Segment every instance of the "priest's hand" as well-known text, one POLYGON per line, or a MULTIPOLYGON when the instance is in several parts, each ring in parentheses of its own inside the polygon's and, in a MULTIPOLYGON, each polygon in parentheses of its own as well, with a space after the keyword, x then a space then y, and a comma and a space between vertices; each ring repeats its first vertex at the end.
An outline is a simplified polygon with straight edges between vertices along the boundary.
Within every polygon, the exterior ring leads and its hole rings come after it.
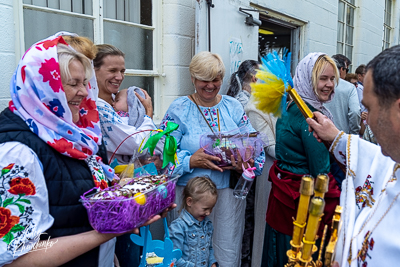
POLYGON ((309 132, 313 132, 313 136, 320 142, 332 142, 335 138, 339 132, 339 131, 330 119, 321 113, 319 112, 315 112, 313 113, 316 119, 307 118, 306 121, 309 125, 309 132))

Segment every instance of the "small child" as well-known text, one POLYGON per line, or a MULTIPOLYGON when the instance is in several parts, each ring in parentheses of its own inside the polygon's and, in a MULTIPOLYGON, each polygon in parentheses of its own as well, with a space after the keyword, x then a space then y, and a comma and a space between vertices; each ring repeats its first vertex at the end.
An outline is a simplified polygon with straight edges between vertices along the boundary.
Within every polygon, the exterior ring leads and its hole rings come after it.
MULTIPOLYGON (((146 108, 143 104, 145 98, 146 100, 148 96, 144 90, 134 86, 132 86, 127 89, 121 89, 116 95, 114 101, 112 105, 114 109, 120 117, 123 123, 127 124, 131 126, 140 127, 144 121, 143 116, 146 115, 146 108)), ((161 153, 162 151, 158 146, 155 151, 156 156, 144 155, 139 157, 139 160, 142 165, 146 165, 153 162, 155 165, 157 170, 161 170, 162 166, 162 160, 161 153)))
POLYGON ((182 210, 179 217, 170 224, 170 237, 174 245, 174 249, 180 249, 182 252, 182 257, 176 264, 177 267, 189 267, 196 266, 217 267, 218 264, 214 256, 214 251, 212 244, 213 226, 211 220, 207 217, 211 212, 217 201, 217 190, 216 186, 210 178, 204 177, 195 177, 188 182, 183 191, 183 195, 182 210))
MULTIPOLYGON (((121 89, 116 95, 114 101, 112 105, 115 111, 123 118, 129 117, 128 112, 129 112, 128 107, 128 89, 121 89)), ((128 124, 128 120, 127 118, 124 122, 128 124)))
POLYGON ((121 118, 123 122, 131 126, 135 126, 137 128, 141 127, 144 120, 144 116, 152 117, 153 110, 150 97, 145 90, 134 86, 132 86, 127 89, 123 89, 118 92, 115 97, 114 101, 112 105, 114 109, 121 118))

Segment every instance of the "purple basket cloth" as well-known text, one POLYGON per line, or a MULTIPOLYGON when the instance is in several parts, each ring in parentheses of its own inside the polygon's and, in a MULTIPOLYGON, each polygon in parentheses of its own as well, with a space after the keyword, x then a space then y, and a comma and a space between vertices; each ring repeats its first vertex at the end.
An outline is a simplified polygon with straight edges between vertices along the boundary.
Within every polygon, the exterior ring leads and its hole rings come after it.
POLYGON ((146 200, 145 204, 141 205, 136 202, 134 197, 127 198, 122 196, 111 200, 97 200, 89 199, 94 195, 85 196, 86 192, 80 199, 87 211, 90 224, 96 230, 100 233, 123 233, 140 226, 150 218, 155 215, 160 213, 174 202, 175 198, 175 189, 178 176, 144 193, 146 200), (158 188, 164 185, 167 191, 167 195, 164 199, 165 192, 159 192, 158 188))

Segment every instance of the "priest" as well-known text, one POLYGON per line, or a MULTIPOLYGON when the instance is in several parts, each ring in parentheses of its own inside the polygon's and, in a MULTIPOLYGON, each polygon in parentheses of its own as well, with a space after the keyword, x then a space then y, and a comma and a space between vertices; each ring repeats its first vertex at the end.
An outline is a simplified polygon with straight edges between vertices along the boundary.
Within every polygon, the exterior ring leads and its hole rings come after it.
POLYGON ((342 192, 340 202, 344 210, 342 214, 342 223, 335 252, 336 266, 397 266, 399 261, 400 245, 400 182, 397 181, 400 174, 400 44, 383 51, 368 63, 365 78, 362 104, 368 109, 369 116, 367 122, 375 136, 379 146, 363 140, 357 135, 349 135, 339 131, 327 117, 318 112, 314 113, 316 120, 308 119, 309 130, 319 142, 331 143, 329 150, 346 169, 346 178, 342 184, 342 192))

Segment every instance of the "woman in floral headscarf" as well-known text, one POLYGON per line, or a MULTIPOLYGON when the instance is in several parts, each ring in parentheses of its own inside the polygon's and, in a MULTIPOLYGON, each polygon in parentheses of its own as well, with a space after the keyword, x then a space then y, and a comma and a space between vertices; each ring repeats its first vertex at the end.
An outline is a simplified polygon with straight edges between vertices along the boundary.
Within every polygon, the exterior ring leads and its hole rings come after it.
POLYGON ((115 234, 101 234, 93 230, 89 223, 85 208, 79 202, 79 196, 94 187, 106 188, 108 180, 113 178, 113 170, 102 162, 101 158, 97 155, 101 141, 101 133, 98 113, 94 99, 93 86, 89 81, 93 72, 90 62, 86 57, 68 46, 62 37, 55 35, 33 45, 25 54, 19 64, 10 84, 11 99, 9 106, 0 115, 0 265, 6 264, 28 266, 40 265, 69 266, 113 266, 115 234))
MULTIPOLYGON (((278 119, 276 126, 276 139, 275 152, 277 161, 272 166, 269 174, 272 187, 269 199, 266 217, 266 225, 262 266, 284 266, 287 262, 286 251, 290 249, 290 242, 293 229, 293 222, 292 218, 296 216, 296 211, 298 202, 301 177, 307 173, 315 177, 321 173, 330 173, 329 153, 325 146, 317 141, 308 131, 308 125, 301 112, 293 101, 289 101, 287 105, 287 114, 278 119)), ((332 120, 332 115, 322 104, 332 100, 334 93, 334 89, 339 77, 335 63, 330 57, 322 53, 311 53, 300 61, 296 69, 293 86, 312 111, 320 111, 332 120)), ((330 222, 335 208, 339 201, 340 192, 334 178, 329 174, 330 178, 329 189, 325 196, 326 203, 323 220, 321 226, 330 222)))

